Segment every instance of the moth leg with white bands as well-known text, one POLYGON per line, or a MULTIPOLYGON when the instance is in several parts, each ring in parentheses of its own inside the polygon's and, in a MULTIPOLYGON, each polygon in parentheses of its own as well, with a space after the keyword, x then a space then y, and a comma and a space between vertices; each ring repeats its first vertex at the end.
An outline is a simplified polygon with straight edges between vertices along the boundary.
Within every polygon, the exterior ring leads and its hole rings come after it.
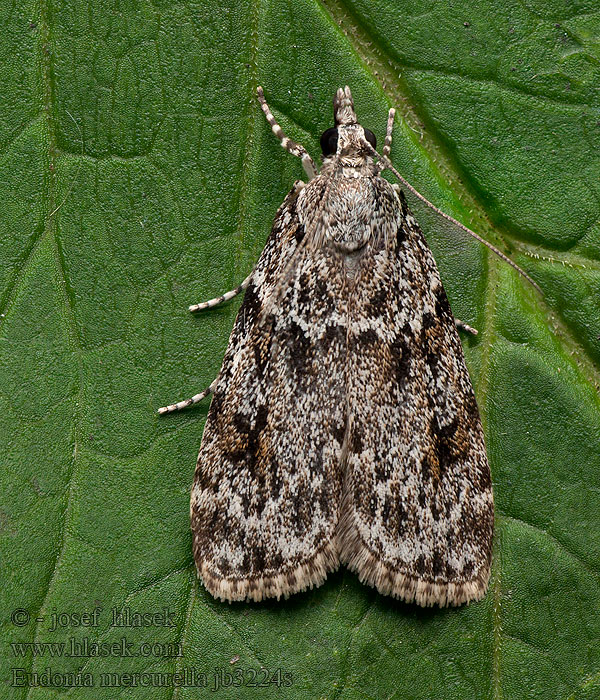
MULTIPOLYGON (((214 308, 238 295, 247 289, 251 282, 254 274, 254 271, 236 288, 219 296, 201 303, 191 305, 187 308, 191 312, 196 312, 214 308)), ((190 398, 176 402, 167 406, 162 407, 157 410, 158 415, 163 415, 186 409, 190 406, 199 402, 214 392, 216 385, 216 379, 206 389, 190 398)), ((305 186, 305 182, 299 180, 294 183, 292 191, 296 196, 305 186)))
POLYGON ((382 154, 386 157, 390 155, 392 142, 392 136, 395 114, 395 109, 391 108, 389 111, 384 146, 382 150, 382 154))
POLYGON ((220 296, 201 303, 190 305, 188 310, 191 312, 195 312, 213 308, 233 298, 234 298, 247 288, 250 283, 252 277, 251 273, 239 286, 232 290, 227 292, 220 296))
POLYGON ((158 414, 162 415, 178 411, 185 409, 194 404, 198 403, 208 396, 214 393, 217 383, 217 378, 206 389, 190 398, 158 409, 158 414))
MULTIPOLYGON (((252 277, 252 273, 236 288, 220 296, 207 301, 189 306, 189 311, 194 312, 201 311, 219 306, 221 304, 235 297, 247 288, 250 283, 252 277)), ((186 409, 190 406, 198 403, 214 392, 217 380, 215 379, 205 390, 187 399, 159 408, 157 412, 162 415, 186 409)))
POLYGON ((473 335, 478 335, 478 331, 474 328, 467 324, 456 318, 454 320, 457 328, 473 335))
POLYGON ((287 151, 293 155, 301 158, 302 164, 309 180, 313 179, 318 173, 318 169, 312 158, 303 146, 286 137, 281 127, 276 120, 265 100, 262 87, 257 87, 257 94, 260 105, 270 126, 274 134, 280 141, 282 147, 287 151))

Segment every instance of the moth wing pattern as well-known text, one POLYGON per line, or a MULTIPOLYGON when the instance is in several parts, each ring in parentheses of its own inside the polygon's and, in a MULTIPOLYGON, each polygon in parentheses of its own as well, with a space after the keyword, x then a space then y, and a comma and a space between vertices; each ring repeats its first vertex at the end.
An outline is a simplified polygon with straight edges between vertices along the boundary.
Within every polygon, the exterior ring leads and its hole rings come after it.
POLYGON ((492 486, 479 414, 454 319, 430 249, 400 193, 401 221, 396 234, 374 245, 362 259, 348 321, 348 399, 350 415, 346 476, 340 528, 341 561, 358 573, 360 580, 376 587, 382 593, 423 605, 457 605, 483 597, 490 575, 493 516, 492 486))
POLYGON ((422 605, 459 605, 484 596, 490 574, 493 527, 493 496, 481 422, 454 319, 431 252, 400 190, 379 175, 387 167, 414 192, 386 157, 390 150, 394 110, 390 110, 382 158, 375 150, 376 138, 358 123, 347 85, 334 96, 334 126, 322 134, 323 164, 320 175, 306 149, 285 137, 258 87, 257 94, 267 121, 285 149, 301 158, 310 182, 296 183, 277 212, 270 237, 251 276, 235 290, 194 308, 208 308, 246 289, 218 377, 204 393, 159 410, 160 414, 187 407, 214 390, 196 467, 190 509, 194 557, 199 575, 212 596, 227 601, 278 598, 319 585, 343 562, 378 592, 422 605))
POLYGON ((328 573, 340 566, 335 537, 342 488, 341 451, 346 421, 343 371, 345 354, 345 328, 333 323, 332 316, 344 315, 342 309, 333 314, 333 300, 344 298, 342 261, 328 249, 306 253, 297 247, 305 234, 296 209, 298 186, 289 193, 276 216, 272 232, 258 262, 234 326, 208 414, 192 487, 191 516, 194 555, 199 575, 212 596, 226 600, 255 600, 284 596, 322 583, 328 573), (282 294, 263 319, 265 304, 274 293, 281 278, 290 273, 282 294), (324 396, 331 411, 320 411, 324 396), (288 263, 296 252, 293 267, 288 263))

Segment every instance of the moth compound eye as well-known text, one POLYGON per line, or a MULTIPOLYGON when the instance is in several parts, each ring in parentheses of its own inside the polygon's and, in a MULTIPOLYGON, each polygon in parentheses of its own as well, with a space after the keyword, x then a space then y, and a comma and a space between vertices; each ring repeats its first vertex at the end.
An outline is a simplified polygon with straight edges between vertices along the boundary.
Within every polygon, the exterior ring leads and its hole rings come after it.
POLYGON ((369 144, 374 148, 372 149, 376 149, 376 138, 373 132, 365 128, 364 131, 365 138, 369 144))
POLYGON ((326 130, 322 135, 320 141, 321 148, 323 156, 327 157, 337 153, 338 131, 336 127, 333 127, 326 130))

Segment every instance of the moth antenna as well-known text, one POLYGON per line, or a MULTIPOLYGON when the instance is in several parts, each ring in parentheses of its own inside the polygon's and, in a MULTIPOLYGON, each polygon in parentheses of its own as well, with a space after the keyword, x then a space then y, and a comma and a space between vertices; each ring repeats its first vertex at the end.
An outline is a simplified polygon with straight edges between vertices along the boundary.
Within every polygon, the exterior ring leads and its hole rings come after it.
POLYGON ((384 167, 380 170, 388 169, 395 175, 406 188, 420 200, 439 215, 453 224, 471 236, 484 245, 513 268, 536 289, 539 293, 543 295, 541 287, 518 265, 500 250, 456 219, 442 211, 428 200, 411 185, 395 168, 387 156, 388 155, 379 154, 365 139, 364 143, 371 154, 379 158, 384 167))

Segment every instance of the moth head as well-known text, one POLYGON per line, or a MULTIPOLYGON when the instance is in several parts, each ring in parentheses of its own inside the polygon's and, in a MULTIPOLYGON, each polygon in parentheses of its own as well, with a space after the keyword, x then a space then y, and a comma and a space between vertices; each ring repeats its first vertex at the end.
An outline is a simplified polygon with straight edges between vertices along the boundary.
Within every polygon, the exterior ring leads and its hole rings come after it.
POLYGON ((333 101, 335 126, 328 129, 322 134, 320 141, 323 157, 327 158, 337 155, 343 157, 364 159, 368 152, 364 142, 367 141, 372 147, 376 149, 376 139, 374 134, 369 130, 362 127, 357 120, 350 88, 346 87, 338 89, 333 101))

